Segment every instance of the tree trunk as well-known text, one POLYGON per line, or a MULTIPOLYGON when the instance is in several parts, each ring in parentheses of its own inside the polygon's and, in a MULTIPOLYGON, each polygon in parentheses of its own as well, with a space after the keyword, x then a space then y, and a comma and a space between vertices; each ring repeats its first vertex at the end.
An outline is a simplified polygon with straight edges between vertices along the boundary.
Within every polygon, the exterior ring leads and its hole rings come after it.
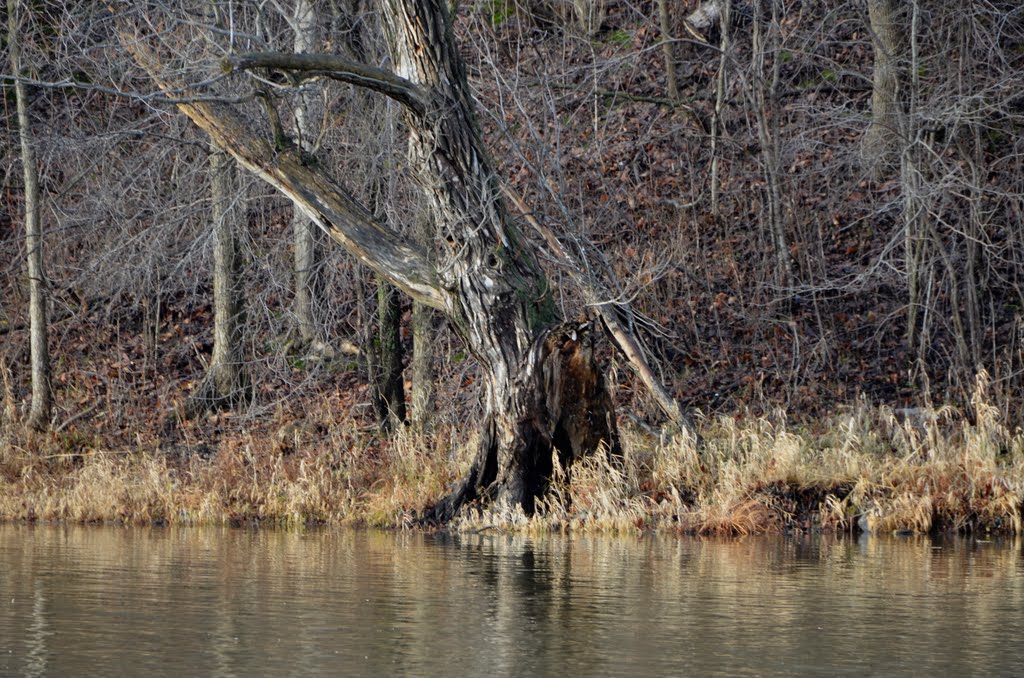
POLYGON ((662 49, 665 62, 667 97, 674 101, 678 100, 679 94, 676 73, 675 58, 671 32, 671 20, 669 0, 658 0, 659 24, 662 41, 662 49))
MULTIPOLYGON (((404 383, 402 375, 404 354, 400 331, 401 301, 399 290, 384 277, 379 274, 376 278, 377 298, 377 317, 376 330, 367 327, 366 335, 373 337, 369 352, 368 374, 373 394, 373 404, 381 430, 386 433, 397 431, 404 423, 406 418, 404 383)), ((381 203, 382 180, 376 178, 372 183, 370 194, 373 213, 377 219, 383 219, 385 211, 381 203)))
POLYGON ((867 0, 874 59, 871 121, 866 131, 863 143, 864 158, 875 180, 881 180, 892 170, 898 157, 902 112, 899 97, 904 45, 903 31, 899 27, 899 8, 895 0, 867 0))
POLYGON ((921 131, 915 122, 917 111, 917 98, 920 94, 918 40, 919 4, 915 1, 910 3, 909 58, 909 83, 908 110, 901 131, 906 139, 905 149, 899 154, 901 187, 903 193, 904 251, 908 290, 906 341, 909 349, 916 352, 918 365, 927 365, 926 355, 929 338, 930 319, 928 298, 931 292, 929 280, 934 276, 927 235, 929 218, 922 168, 926 163, 922 161, 921 131))
MULTIPOLYGON (((35 430, 45 430, 50 424, 51 399, 50 368, 47 341, 47 318, 42 253, 42 237, 40 217, 40 189, 30 129, 26 88, 23 82, 15 80, 15 95, 24 177, 25 229, 29 291, 30 351, 32 398, 27 425, 35 430)), ((22 67, 19 37, 19 0, 8 0, 8 37, 10 61, 13 74, 19 75, 22 67)))
POLYGON ((463 64, 452 36, 446 5, 438 0, 383 0, 384 21, 396 73, 430 92, 430 104, 420 118, 410 120, 410 157, 446 244, 437 267, 441 288, 457 292, 447 297, 446 312, 480 364, 482 373, 485 419, 476 458, 464 481, 427 516, 439 520, 449 520, 464 503, 483 496, 497 503, 532 511, 535 499, 545 491, 552 472, 552 446, 567 467, 574 457, 593 450, 601 439, 615 447, 617 438, 611 402, 590 349, 591 334, 564 324, 546 330, 558 320, 548 285, 533 252, 506 213, 499 183, 480 140, 463 64))
MULTIPOLYGON (((434 329, 434 311, 427 305, 413 301, 412 317, 413 352, 411 364, 411 407, 410 418, 412 425, 417 431, 424 432, 430 429, 434 415, 435 405, 435 396, 434 343, 436 339, 436 333, 434 329)), ((419 219, 416 230, 416 239, 430 259, 433 235, 433 223, 425 216, 419 219)))
POLYGON ((397 431, 404 423, 406 415, 404 394, 403 367, 403 351, 400 332, 401 300, 399 291, 385 279, 377 277, 378 309, 378 331, 374 348, 376 373, 370 376, 374 389, 374 404, 382 430, 389 432, 397 431))
POLYGON ((238 227, 237 208, 238 193, 234 159, 222 150, 214 148, 210 154, 212 220, 214 233, 213 275, 214 289, 214 340, 213 353, 204 382, 190 400, 187 412, 190 417, 206 410, 233 406, 248 399, 251 395, 242 352, 245 317, 243 287, 241 272, 243 261, 236 231, 238 227))
MULTIPOLYGON (((452 34, 446 4, 439 0, 383 0, 382 17, 397 74, 334 55, 245 54, 226 58, 228 69, 274 68, 315 77, 329 77, 380 92, 404 105, 410 133, 410 157, 438 230, 438 260, 435 266, 420 248, 374 220, 370 212, 319 167, 307 165, 295 149, 277 149, 257 134, 227 102, 193 99, 179 100, 178 107, 245 166, 286 194, 353 255, 416 299, 443 311, 479 364, 484 414, 479 448, 468 474, 452 493, 425 514, 427 520, 449 520, 466 502, 481 498, 530 511, 551 478, 554 451, 564 465, 604 443, 617 452, 617 433, 611 401, 594 357, 589 323, 562 323, 532 246, 523 238, 506 212, 499 183, 480 139, 464 67, 452 34)), ((137 31, 121 41, 162 87, 188 93, 188 85, 171 81, 161 69, 159 55, 137 31)))
POLYGON ((767 37, 762 27, 762 0, 755 0, 752 36, 752 57, 756 76, 752 98, 761 150, 762 166, 765 178, 768 213, 768 235, 773 245, 776 260, 775 273, 776 284, 783 289, 791 289, 793 285, 793 266, 786 233, 783 203, 781 144, 781 135, 777 97, 779 87, 781 58, 777 53, 773 55, 771 75, 766 72, 766 58, 770 51, 778 51, 781 28, 777 2, 771 1, 772 13, 767 37))
MULTIPOLYGON (((315 300, 319 294, 319 279, 318 270, 320 257, 319 230, 308 216, 296 207, 292 220, 294 255, 295 292, 294 309, 299 337, 305 347, 314 347, 319 340, 315 312, 315 300)), ((309 53, 314 50, 317 40, 317 13, 309 0, 297 0, 292 21, 294 36, 293 48, 296 54, 309 53)), ((296 138, 300 149, 307 154, 316 154, 315 132, 310 115, 313 104, 313 96, 308 93, 301 93, 295 112, 296 138)))
POLYGON ((710 172, 711 202, 711 212, 716 218, 720 216, 720 182, 719 177, 721 158, 720 139, 725 130, 725 126, 722 121, 726 98, 726 92, 728 84, 728 72, 730 41, 730 24, 731 0, 721 0, 721 12, 723 17, 720 35, 720 47, 719 68, 716 78, 714 114, 712 118, 711 131, 711 154, 712 158, 710 172))

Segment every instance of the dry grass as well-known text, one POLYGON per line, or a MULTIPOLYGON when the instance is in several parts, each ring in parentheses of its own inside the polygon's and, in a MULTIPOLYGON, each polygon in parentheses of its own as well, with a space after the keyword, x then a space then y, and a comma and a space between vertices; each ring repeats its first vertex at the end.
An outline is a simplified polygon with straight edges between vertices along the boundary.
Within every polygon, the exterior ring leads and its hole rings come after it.
MULTIPOLYGON (((647 530, 736 535, 802 530, 928 533, 938 531, 1021 533, 1024 490, 1024 433, 1006 430, 986 396, 986 382, 982 374, 969 417, 950 409, 898 412, 859 403, 818 433, 790 430, 782 414, 741 423, 729 417, 703 423, 704 441, 700 451, 690 439, 659 440, 627 428, 623 431, 624 460, 614 462, 603 452, 557 473, 556 482, 533 516, 497 506, 484 513, 464 512, 452 527, 461 530, 637 532, 647 530)), ((444 428, 430 436, 404 431, 382 445, 374 433, 354 431, 349 421, 333 421, 327 412, 310 415, 316 424, 274 421, 271 434, 251 434, 233 438, 214 450, 108 450, 95 447, 89 437, 30 433, 8 427, 0 435, 0 519, 143 524, 364 524, 393 527, 410 527, 418 511, 442 494, 466 465, 474 440, 458 440, 459 431, 444 428)))

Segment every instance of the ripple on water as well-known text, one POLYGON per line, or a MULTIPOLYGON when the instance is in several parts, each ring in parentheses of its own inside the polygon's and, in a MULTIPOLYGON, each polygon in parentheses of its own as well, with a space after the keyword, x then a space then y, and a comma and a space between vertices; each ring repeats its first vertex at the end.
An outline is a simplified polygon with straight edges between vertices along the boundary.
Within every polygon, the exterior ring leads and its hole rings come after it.
POLYGON ((935 542, 924 539, 787 539, 703 540, 430 535, 335 531, 296 533, 238 530, 81 528, 0 526, 0 675, 366 675, 382 672, 410 675, 731 675, 1014 674, 1024 659, 1024 644, 1009 641, 1024 632, 1024 561, 1019 543, 935 542))

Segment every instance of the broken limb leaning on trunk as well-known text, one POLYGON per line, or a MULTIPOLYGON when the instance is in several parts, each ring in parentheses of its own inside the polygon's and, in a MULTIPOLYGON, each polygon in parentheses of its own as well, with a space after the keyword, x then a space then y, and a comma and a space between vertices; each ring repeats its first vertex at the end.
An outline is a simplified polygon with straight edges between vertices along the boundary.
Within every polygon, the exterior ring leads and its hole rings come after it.
MULTIPOLYGON (((452 36, 446 6, 436 0, 383 0, 382 18, 396 72, 388 72, 334 56, 257 54, 228 57, 226 68, 237 71, 252 68, 284 70, 298 77, 329 77, 385 94, 403 105, 410 134, 410 158, 436 227, 436 262, 380 223, 322 168, 308 166, 296 149, 276 149, 226 103, 207 101, 184 102, 178 107, 243 165, 287 195, 322 228, 360 260, 418 301, 443 311, 479 364, 484 414, 477 453, 466 476, 453 492, 426 513, 427 520, 448 521, 465 503, 480 499, 530 512, 551 481, 555 458, 565 468, 576 458, 603 447, 619 452, 613 405, 594 355, 595 333, 589 320, 563 320, 554 303, 550 288, 531 245, 505 211, 500 182, 481 143, 463 64, 452 36)), ((157 51, 134 35, 124 43, 162 86, 188 89, 183 83, 165 81, 157 51)))

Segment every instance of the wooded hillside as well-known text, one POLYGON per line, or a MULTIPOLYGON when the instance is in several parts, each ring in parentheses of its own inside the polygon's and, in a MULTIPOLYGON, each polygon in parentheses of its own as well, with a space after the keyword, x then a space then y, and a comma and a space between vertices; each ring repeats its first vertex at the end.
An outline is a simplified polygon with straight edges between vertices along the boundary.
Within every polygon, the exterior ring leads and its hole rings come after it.
MULTIPOLYGON (((68 452, 98 448, 213 449, 245 431, 288 431, 283 447, 317 438, 316 427, 294 427, 316 409, 344 414, 356 427, 449 426, 511 416, 498 405, 528 347, 548 321, 562 323, 564 351, 592 351, 621 418, 657 428, 667 417, 650 384, 663 383, 688 412, 741 417, 777 412, 810 426, 861 399, 898 408, 954 406, 973 418, 971 399, 980 372, 1005 423, 1018 425, 1024 410, 1024 9, 1016 1, 952 2, 725 0, 627 3, 616 0, 481 0, 457 5, 451 24, 469 92, 444 92, 445 101, 466 103, 465 129, 480 132, 482 155, 447 146, 450 118, 431 116, 422 78, 395 49, 395 21, 374 2, 309 2, 93 3, 9 0, 4 76, 3 200, 0 204, 0 362, 6 425, 24 421, 33 403, 30 328, 45 321, 52 406, 33 425, 56 432, 68 452), (230 108, 271 162, 337 183, 353 231, 330 233, 337 215, 254 177, 254 146, 227 148, 244 166, 221 170, 209 135, 181 114, 187 107, 230 108), (507 318, 491 308, 488 272, 514 270, 495 284, 523 296, 507 318), (646 388, 619 337, 604 338, 610 321, 625 332, 653 372, 646 388), (380 225, 396 237, 368 254, 361 238, 380 225), (464 204, 451 187, 480 170, 479 184, 464 204), (26 238, 26 211, 39 213, 40 235, 26 238), (38 173, 38 208, 34 207, 26 162, 38 173), (341 59, 312 66, 299 57, 315 53, 341 59), (464 160, 468 168, 454 180, 444 172, 464 160), (253 54, 278 54, 277 61, 244 61, 253 54), (32 262, 41 241, 41 275, 32 262)), ((561 431, 556 411, 539 430, 561 431)), ((456 79, 441 73, 431 96, 456 79)), ((440 27, 422 43, 439 46, 440 27)))

